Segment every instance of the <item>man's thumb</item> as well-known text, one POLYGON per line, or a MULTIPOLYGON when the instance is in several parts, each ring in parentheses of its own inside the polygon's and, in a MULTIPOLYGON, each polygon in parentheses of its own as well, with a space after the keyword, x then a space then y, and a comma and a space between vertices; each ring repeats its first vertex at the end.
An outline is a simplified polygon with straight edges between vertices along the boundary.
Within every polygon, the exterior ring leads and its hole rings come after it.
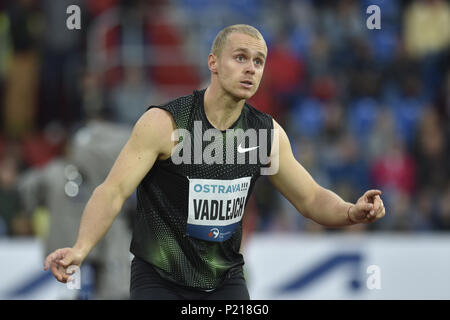
POLYGON ((369 203, 362 203, 357 206, 357 211, 356 209, 354 215, 357 220, 365 219, 364 218, 366 217, 367 211, 369 211, 373 209, 373 204, 369 203))
POLYGON ((66 256, 65 258, 58 261, 58 263, 64 267, 66 267, 72 262, 72 258, 70 256, 66 256))

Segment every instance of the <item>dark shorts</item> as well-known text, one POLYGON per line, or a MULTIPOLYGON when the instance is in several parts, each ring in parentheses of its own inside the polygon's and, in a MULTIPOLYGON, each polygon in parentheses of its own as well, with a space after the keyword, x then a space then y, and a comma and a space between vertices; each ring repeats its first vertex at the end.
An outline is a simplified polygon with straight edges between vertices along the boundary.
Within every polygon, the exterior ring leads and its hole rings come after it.
POLYGON ((130 299, 135 300, 248 300, 250 299, 246 283, 242 269, 225 279, 221 286, 211 291, 202 291, 198 289, 182 286, 161 277, 151 264, 137 257, 134 257, 131 266, 130 299))

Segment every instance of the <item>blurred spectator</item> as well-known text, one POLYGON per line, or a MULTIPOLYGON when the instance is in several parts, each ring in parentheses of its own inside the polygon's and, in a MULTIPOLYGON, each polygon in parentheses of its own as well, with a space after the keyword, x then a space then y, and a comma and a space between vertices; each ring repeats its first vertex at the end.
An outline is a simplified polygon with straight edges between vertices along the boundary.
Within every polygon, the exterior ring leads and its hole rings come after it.
POLYGON ((32 234, 31 222, 24 214, 20 200, 19 193, 17 189, 17 184, 19 165, 17 160, 13 155, 9 154, 4 157, 0 160, 0 236, 31 236, 32 234))
POLYGON ((411 5, 406 8, 404 15, 404 34, 405 44, 409 54, 414 57, 422 57, 428 54, 438 52, 450 45, 450 6, 447 1, 441 0, 414 0, 411 5))
POLYGON ((280 109, 280 111, 290 107, 296 96, 303 86, 305 68, 303 60, 293 52, 286 38, 279 38, 279 40, 270 48, 265 67, 264 76, 269 83, 270 89, 273 93, 275 97, 277 105, 280 109))
POLYGON ((365 21, 363 19, 363 15, 360 14, 359 3, 354 0, 337 1, 335 5, 324 8, 319 14, 321 17, 321 25, 318 27, 323 30, 331 45, 331 50, 333 57, 334 63, 339 66, 347 66, 352 64, 352 49, 351 44, 354 39, 362 39, 366 31, 365 21))
POLYGON ((104 89, 101 82, 101 77, 99 74, 85 70, 80 80, 80 86, 82 90, 81 102, 83 107, 83 111, 85 115, 88 119, 92 119, 100 116, 108 119, 112 119, 112 112, 110 107, 106 106, 104 102, 105 98, 104 89))
POLYGON ((387 141, 397 136, 394 117, 392 111, 387 107, 383 107, 378 113, 373 127, 368 140, 368 159, 376 159, 381 157, 388 152, 388 145, 387 141))
POLYGON ((360 190, 366 190, 369 186, 369 179, 367 167, 364 158, 360 157, 360 154, 365 151, 360 149, 355 138, 350 135, 344 135, 338 143, 337 155, 332 162, 324 164, 332 185, 337 189, 341 189, 341 191, 336 190, 336 193, 340 194, 344 199, 348 199, 355 203, 360 196, 360 190))
POLYGON ((294 156, 299 162, 310 174, 314 176, 315 180, 321 185, 325 185, 330 186, 331 183, 328 175, 325 169, 324 162, 323 158, 320 153, 321 151, 316 144, 312 141, 304 137, 296 138, 292 139, 291 143, 293 151, 294 156))
POLYGON ((292 49, 305 60, 311 45, 314 40, 314 36, 317 28, 317 21, 318 17, 313 6, 314 1, 306 0, 301 1, 291 1, 288 6, 288 9, 285 15, 289 21, 291 28, 289 37, 292 49))
POLYGON ((117 5, 120 0, 99 0, 91 1, 87 0, 85 6, 86 4, 86 8, 88 11, 92 16, 96 16, 113 7, 117 6, 117 5))
POLYGON ((438 193, 443 190, 450 179, 450 158, 448 152, 445 132, 442 127, 442 122, 435 108, 429 108, 421 120, 420 126, 418 129, 415 142, 415 155, 417 159, 418 186, 429 188, 438 193))
POLYGON ((31 167, 42 167, 54 158, 62 154, 67 132, 58 123, 52 123, 46 127, 44 131, 33 131, 23 137, 21 143, 24 163, 31 167))
MULTIPOLYGON (((9 18, 7 14, 3 11, 3 7, 0 6, 0 110, 5 110, 4 109, 4 93, 5 79, 7 76, 11 61, 12 51, 10 37, 10 27, 9 18)), ((4 112, 2 111, 0 114, 0 123, 3 127, 4 121, 4 112)))
POLYGON ((259 88, 257 92, 248 102, 251 105, 262 111, 271 115, 276 119, 282 120, 283 112, 284 108, 277 105, 275 98, 270 86, 269 80, 265 77, 262 78, 259 88))
POLYGON ((443 70, 439 67, 442 62, 442 51, 449 48, 450 44, 450 6, 448 1, 438 0, 416 0, 405 10, 405 46, 411 56, 416 59, 421 59, 421 74, 425 90, 425 96, 433 100, 436 96, 436 88, 442 80, 443 74, 443 70))
POLYGON ((13 137, 20 137, 34 127, 34 120, 37 114, 36 109, 38 93, 38 71, 39 67, 38 44, 41 36, 42 28, 41 13, 38 9, 36 1, 31 0, 20 0, 11 2, 10 6, 6 11, 8 15, 10 35, 13 53, 10 67, 6 78, 3 117, 3 124, 6 130, 7 135, 13 137))
POLYGON ((411 212, 413 211, 413 205, 411 196, 407 193, 400 190, 393 190, 383 193, 386 199, 385 203, 386 211, 390 213, 385 215, 386 220, 384 218, 374 223, 372 227, 378 230, 390 231, 409 232, 413 229, 411 212))
POLYGON ((356 98, 365 98, 369 97, 374 98, 378 96, 380 92, 380 87, 381 75, 378 64, 372 49, 366 38, 356 38, 349 41, 347 49, 351 51, 346 53, 346 59, 349 62, 344 61, 345 65, 344 65, 347 70, 350 83, 349 90, 350 96, 356 98))
POLYGON ((416 183, 416 165, 415 160, 408 154, 403 142, 394 136, 390 140, 386 141, 387 147, 387 151, 385 154, 374 160, 370 169, 372 185, 386 192, 401 192, 410 195, 415 191, 416 183))
POLYGON ((335 144, 344 133, 345 133, 346 129, 344 109, 341 103, 336 99, 334 99, 324 104, 324 125, 321 139, 324 144, 335 144))
MULTIPOLYGON (((20 187, 21 196, 29 215, 34 216, 42 206, 47 209, 50 227, 49 232, 45 237, 45 249, 44 256, 60 247, 70 247, 75 243, 77 236, 77 229, 85 206, 94 189, 104 180, 118 154, 128 138, 130 133, 129 129, 110 123, 96 120, 90 122, 75 134, 69 146, 65 157, 57 158, 40 170, 29 170, 21 176, 20 187)), ((128 297, 128 290, 130 261, 128 251, 131 240, 131 233, 129 229, 128 215, 121 214, 115 221, 105 237, 88 256, 86 262, 94 267, 96 276, 96 299, 123 299, 128 297)), ((123 211, 129 210, 130 201, 124 206, 123 211)), ((61 298, 68 298, 66 291, 61 298)))
POLYGON ((411 219, 412 229, 415 231, 432 231, 437 229, 438 217, 436 195, 431 189, 425 187, 417 191, 417 197, 414 208, 412 212, 411 219))
POLYGON ((65 10, 71 5, 76 5, 80 7, 82 12, 84 11, 83 0, 61 0, 59 1, 45 0, 42 3, 42 11, 44 15, 44 32, 45 36, 42 45, 42 66, 41 71, 42 97, 40 114, 39 114, 41 128, 53 122, 65 124, 70 126, 81 120, 81 115, 78 80, 80 78, 81 62, 82 36, 85 19, 83 13, 81 16, 81 22, 82 26, 81 30, 69 30, 66 26, 66 20, 68 16, 65 10))
POLYGON ((330 46, 329 38, 324 35, 318 33, 311 42, 311 46, 309 48, 307 58, 307 62, 306 66, 310 77, 318 76, 322 75, 327 74, 335 70, 332 70, 330 46))
POLYGON ((397 131, 401 139, 406 143, 408 148, 411 146, 414 138, 414 133, 420 118, 426 107, 422 92, 422 84, 419 77, 413 72, 408 72, 404 74, 401 81, 402 85, 401 93, 397 98, 393 100, 393 109, 397 131))
POLYGON ((337 95, 337 84, 333 76, 329 75, 325 75, 321 76, 316 76, 312 78, 311 83, 311 87, 310 92, 312 96, 322 101, 328 101, 334 99, 337 95))
MULTIPOLYGON (((294 156, 299 162, 314 178, 321 186, 329 186, 330 182, 327 175, 322 169, 317 148, 316 145, 309 140, 301 137, 296 139, 292 139, 291 142, 294 156)), ((301 230, 306 231, 312 231, 316 232, 325 230, 325 228, 319 224, 302 216, 294 206, 284 197, 280 194, 277 194, 280 209, 276 214, 276 219, 280 214, 280 222, 275 224, 275 229, 287 232, 293 232, 301 230)))
MULTIPOLYGON (((450 49, 448 55, 447 67, 447 71, 443 82, 442 82, 436 104, 439 114, 444 124, 445 124, 444 129, 446 132, 447 137, 450 137, 450 126, 448 125, 450 122, 450 49)), ((450 143, 450 141, 446 142, 450 143)))
POLYGON ((151 103, 150 96, 151 90, 151 86, 147 85, 144 80, 143 69, 139 67, 130 67, 125 68, 124 72, 125 74, 123 83, 120 84, 111 90, 111 105, 113 109, 114 118, 115 122, 121 123, 129 126, 133 126, 151 103))

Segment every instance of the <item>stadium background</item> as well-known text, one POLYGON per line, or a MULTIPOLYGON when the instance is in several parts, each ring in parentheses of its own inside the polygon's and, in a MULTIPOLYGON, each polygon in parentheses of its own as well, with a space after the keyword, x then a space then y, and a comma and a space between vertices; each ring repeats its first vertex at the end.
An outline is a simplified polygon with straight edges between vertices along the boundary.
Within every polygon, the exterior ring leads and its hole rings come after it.
MULTIPOLYGON (((206 61, 212 41, 219 30, 230 24, 245 23, 257 27, 265 37, 269 52, 263 80, 257 94, 249 103, 270 114, 285 127, 297 158, 321 185, 333 190, 346 200, 354 202, 368 188, 382 189, 387 217, 370 225, 358 225, 343 229, 328 229, 303 218, 263 177, 258 183, 246 213, 246 241, 262 236, 275 241, 277 236, 297 234, 319 237, 354 234, 370 237, 390 233, 412 238, 442 236, 445 242, 450 228, 450 5, 444 0, 345 0, 341 1, 175 0, 140 1, 136 0, 7 0, 0 2, 0 235, 4 250, 11 251, 17 240, 47 241, 49 233, 61 227, 52 218, 50 205, 39 195, 31 202, 22 191, 31 172, 38 173, 59 159, 66 159, 76 147, 76 134, 99 123, 112 124, 111 131, 123 130, 125 135, 147 106, 164 102, 206 86, 209 76, 206 61), (374 4, 381 8, 381 30, 369 30, 366 25, 367 7, 374 4), (66 8, 73 3, 81 8, 81 30, 68 30, 66 8)), ((79 169, 84 180, 65 178, 64 191, 67 197, 81 199, 82 184, 100 180, 110 168, 97 158, 84 157, 86 169, 79 169)), ((446 259, 450 259, 450 248, 436 255, 446 259)), ((132 220, 133 197, 125 217, 132 220)), ((76 231, 78 221, 71 224, 76 231)), ((101 141, 94 149, 104 145, 101 141)))

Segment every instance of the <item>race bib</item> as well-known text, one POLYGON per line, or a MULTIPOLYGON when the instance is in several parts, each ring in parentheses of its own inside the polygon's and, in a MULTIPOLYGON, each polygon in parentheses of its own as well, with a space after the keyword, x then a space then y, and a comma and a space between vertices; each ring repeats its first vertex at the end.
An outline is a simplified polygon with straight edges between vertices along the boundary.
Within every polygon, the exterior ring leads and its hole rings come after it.
POLYGON ((204 240, 221 242, 230 238, 241 220, 244 213, 244 208, 250 185, 251 177, 238 178, 240 179, 230 180, 196 179, 189 179, 189 199, 187 227, 186 232, 188 236, 204 240))

